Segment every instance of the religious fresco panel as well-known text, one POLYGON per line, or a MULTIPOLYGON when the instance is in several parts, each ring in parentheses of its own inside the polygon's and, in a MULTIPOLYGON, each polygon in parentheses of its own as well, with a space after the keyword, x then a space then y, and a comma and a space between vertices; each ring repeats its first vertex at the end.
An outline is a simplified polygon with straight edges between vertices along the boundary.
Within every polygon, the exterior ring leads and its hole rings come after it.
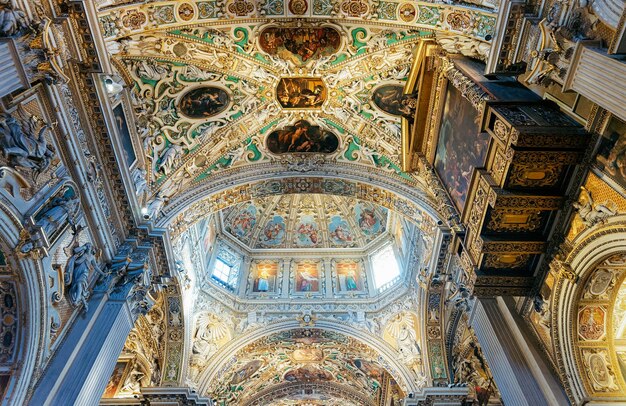
POLYGON ((387 210, 383 208, 382 212, 375 209, 373 205, 363 202, 358 202, 354 208, 355 217, 360 230, 366 235, 371 236, 376 235, 386 230, 386 222, 387 210))
POLYGON ((292 109, 309 109, 318 108, 327 100, 327 90, 325 85, 320 78, 311 78, 302 77, 298 78, 281 78, 276 89, 276 96, 278 101, 283 108, 292 109))
POLYGON ((298 65, 301 65, 312 59, 319 59, 320 57, 335 54, 339 49, 341 42, 341 38, 339 33, 336 29, 329 27, 296 27, 290 28, 270 27, 261 31, 259 38, 259 44, 262 50, 270 54, 292 62, 298 65))
POLYGON ((283 243, 285 236, 285 221, 283 217, 276 215, 271 220, 267 222, 258 241, 261 247, 266 247, 277 246, 283 243))
POLYGON ((328 227, 329 234, 331 242, 335 245, 340 246, 349 246, 353 245, 355 239, 352 232, 347 220, 338 215, 334 215, 330 220, 328 227))
POLYGON ((252 287, 252 292, 257 293, 272 293, 276 291, 277 280, 279 268, 279 263, 274 261, 261 261, 254 264, 252 287))
POLYGON ((318 126, 314 126, 305 120, 299 120, 293 125, 284 127, 269 134, 267 138, 267 147, 269 151, 276 154, 291 153, 332 153, 336 151, 339 145, 339 139, 335 134, 318 126))
POLYGON ((257 209, 252 203, 237 213, 228 224, 225 225, 226 231, 241 239, 247 239, 250 235, 257 221, 257 209))
POLYGON ((313 247, 320 245, 320 231, 318 225, 314 216, 308 215, 304 215, 300 217, 300 218, 295 230, 295 245, 299 247, 304 247, 308 248, 313 247))
POLYGON ((337 276, 338 290, 343 293, 356 292, 363 290, 363 282, 361 279, 360 267, 358 262, 354 261, 340 261, 335 264, 335 271, 337 276))
POLYGON ((299 293, 316 293, 320 292, 322 275, 321 273, 320 264, 316 262, 296 262, 295 267, 294 292, 299 293))

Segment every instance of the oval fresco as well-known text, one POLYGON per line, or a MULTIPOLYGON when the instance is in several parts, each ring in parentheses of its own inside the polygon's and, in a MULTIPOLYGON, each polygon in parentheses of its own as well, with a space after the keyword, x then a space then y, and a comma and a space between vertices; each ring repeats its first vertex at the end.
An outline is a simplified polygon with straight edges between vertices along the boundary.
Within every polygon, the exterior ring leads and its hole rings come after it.
POLYGON ((183 95, 180 99, 178 105, 178 111, 182 114, 190 118, 194 118, 199 119, 214 116, 224 111, 228 106, 230 102, 230 97, 224 89, 212 86, 206 86, 193 89, 183 95))
POLYGON ((271 132, 267 138, 267 149, 276 154, 291 153, 331 153, 337 150, 339 143, 337 136, 331 132, 323 129, 318 126, 312 126, 308 121, 300 120, 293 125, 271 132))
POLYGON ((339 50, 341 39, 339 32, 333 28, 327 27, 311 28, 299 27, 287 28, 271 27, 263 30, 260 35, 259 42, 261 49, 271 55, 275 55, 283 59, 292 61, 294 63, 300 65, 304 64, 311 59, 317 59, 323 56, 331 55, 335 53, 339 50))
POLYGON ((413 104, 413 98, 408 95, 403 95, 403 86, 395 84, 386 84, 375 89, 372 95, 372 100, 378 108, 389 114, 397 116, 406 116, 410 117, 415 111, 413 104))

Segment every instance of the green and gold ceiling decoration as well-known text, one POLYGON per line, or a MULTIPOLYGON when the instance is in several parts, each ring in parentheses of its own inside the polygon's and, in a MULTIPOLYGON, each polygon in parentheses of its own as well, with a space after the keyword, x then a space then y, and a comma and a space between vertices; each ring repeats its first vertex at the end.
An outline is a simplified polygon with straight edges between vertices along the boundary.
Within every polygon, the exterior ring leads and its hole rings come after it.
POLYGON ((418 176, 403 172, 400 167, 402 118, 414 115, 415 99, 404 89, 411 69, 414 48, 422 37, 432 36, 433 30, 443 30, 480 38, 493 34, 495 13, 459 6, 424 3, 367 2, 363 0, 325 1, 252 2, 237 0, 224 2, 154 2, 101 11, 99 18, 112 63, 131 89, 134 118, 143 151, 139 155, 146 172, 147 200, 173 198, 212 180, 223 171, 261 163, 279 163, 301 172, 308 168, 330 168, 334 165, 360 165, 366 171, 375 170, 393 175, 398 179, 422 190, 428 189, 418 176))

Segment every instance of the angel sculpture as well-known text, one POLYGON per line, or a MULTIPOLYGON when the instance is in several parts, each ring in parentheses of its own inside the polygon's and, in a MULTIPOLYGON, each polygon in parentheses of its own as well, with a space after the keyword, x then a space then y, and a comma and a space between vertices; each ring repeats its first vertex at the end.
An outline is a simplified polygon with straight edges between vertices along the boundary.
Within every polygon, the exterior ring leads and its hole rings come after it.
POLYGON ((613 208, 608 207, 608 202, 598 203, 594 202, 591 192, 583 186, 581 188, 582 194, 585 198, 585 203, 579 202, 573 203, 573 207, 577 210, 585 226, 591 227, 599 223, 604 223, 609 217, 613 216, 618 212, 613 208))

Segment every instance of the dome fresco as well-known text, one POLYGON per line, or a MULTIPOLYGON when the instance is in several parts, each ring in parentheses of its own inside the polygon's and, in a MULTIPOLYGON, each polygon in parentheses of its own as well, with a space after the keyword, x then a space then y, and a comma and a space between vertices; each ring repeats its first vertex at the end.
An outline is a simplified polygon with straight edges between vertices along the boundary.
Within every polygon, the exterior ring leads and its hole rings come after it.
POLYGON ((269 335, 243 348, 234 355, 233 361, 211 384, 210 393, 219 402, 223 401, 230 404, 264 404, 271 399, 274 404, 333 404, 351 405, 350 399, 337 398, 337 394, 352 392, 350 388, 355 390, 360 394, 358 404, 370 405, 375 403, 386 385, 391 386, 395 397, 402 397, 402 391, 392 376, 397 373, 381 363, 379 356, 371 347, 355 339, 339 333, 314 329, 295 329, 269 335), (335 386, 338 390, 334 393, 312 393, 307 397, 302 398, 296 394, 279 390, 286 384, 319 383, 323 382, 335 386), (291 401, 309 401, 314 403, 287 403, 291 401), (253 400, 253 396, 258 396, 257 401, 253 400))
POLYGON ((316 194, 292 194, 260 199, 232 206, 221 211, 222 226, 224 231, 251 249, 263 249, 276 248, 293 249, 362 248, 382 235, 388 230, 388 220, 389 214, 387 209, 371 203, 345 197, 316 194))

